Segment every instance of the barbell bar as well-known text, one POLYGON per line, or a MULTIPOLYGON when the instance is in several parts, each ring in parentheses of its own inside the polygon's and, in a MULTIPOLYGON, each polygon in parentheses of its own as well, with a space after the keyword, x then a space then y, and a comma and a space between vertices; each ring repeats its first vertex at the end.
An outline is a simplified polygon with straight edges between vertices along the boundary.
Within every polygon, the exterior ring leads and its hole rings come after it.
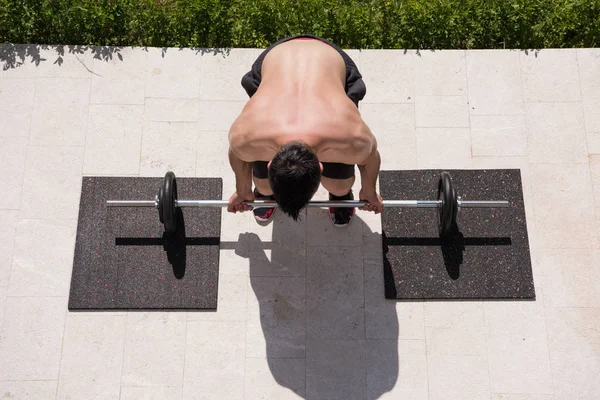
MULTIPOLYGON (((383 207, 421 208, 436 208, 438 212, 438 227, 440 236, 445 237, 451 233, 456 221, 457 212, 459 208, 488 208, 509 207, 509 201, 464 201, 458 197, 450 176, 448 172, 442 172, 439 179, 437 200, 383 200, 383 207)), ((160 222, 164 224, 166 235, 172 235, 176 230, 176 208, 191 207, 209 207, 216 208, 227 207, 228 200, 178 200, 177 195, 177 187, 175 174, 169 170, 166 174, 162 185, 154 200, 107 200, 107 207, 154 207, 158 209, 160 222)), ((368 202, 359 200, 312 200, 305 206, 310 207, 361 207, 368 204, 368 202)), ((270 200, 256 200, 244 203, 254 208, 271 208, 278 207, 277 202, 270 200)))
MULTIPOLYGON (((441 206, 442 200, 383 200, 383 206, 388 207, 415 208, 436 208, 441 206)), ((228 200, 176 200, 175 207, 223 208, 228 206, 228 200)), ((341 200, 337 201, 325 200, 312 200, 305 207, 361 207, 369 203, 365 201, 353 200, 341 200)), ((111 200, 107 201, 107 206, 112 207, 158 207, 158 199, 154 200, 111 200)), ((483 208, 508 207, 508 201, 465 201, 458 198, 458 207, 467 208, 483 208)), ((243 203, 254 208, 274 208, 279 206, 275 201, 267 200, 256 200, 243 203)))

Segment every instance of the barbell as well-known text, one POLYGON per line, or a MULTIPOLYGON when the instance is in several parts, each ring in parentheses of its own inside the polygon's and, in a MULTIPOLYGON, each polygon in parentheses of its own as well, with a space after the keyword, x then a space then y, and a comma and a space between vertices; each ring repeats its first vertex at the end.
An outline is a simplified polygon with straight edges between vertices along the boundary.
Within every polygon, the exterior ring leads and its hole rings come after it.
MULTIPOLYGON (((509 207, 508 201, 464 201, 458 196, 448 172, 442 172, 439 179, 437 193, 437 200, 383 200, 384 207, 425 208, 437 208, 438 214, 438 229, 441 237, 449 236, 456 222, 457 213, 459 208, 486 208, 509 207)), ((164 225, 165 234, 172 235, 177 228, 176 208, 189 207, 227 207, 228 200, 179 200, 177 194, 177 186, 175 174, 170 171, 165 174, 163 182, 154 200, 107 200, 107 207, 157 207, 160 222, 164 225)), ((342 200, 338 201, 324 200, 311 200, 306 207, 361 207, 368 204, 368 202, 357 200, 342 200)), ((269 208, 278 207, 277 202, 270 200, 256 200, 244 203, 254 208, 269 208)))

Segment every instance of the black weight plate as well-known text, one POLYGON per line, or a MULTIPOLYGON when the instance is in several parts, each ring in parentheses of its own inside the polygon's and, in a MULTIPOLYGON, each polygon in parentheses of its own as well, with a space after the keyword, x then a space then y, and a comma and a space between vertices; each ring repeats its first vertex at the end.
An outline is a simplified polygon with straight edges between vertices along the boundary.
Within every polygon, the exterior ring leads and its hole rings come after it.
POLYGON ((177 226, 177 222, 175 206, 177 198, 177 190, 175 174, 170 171, 166 173, 163 184, 162 191, 161 211, 163 219, 164 228, 167 235, 172 235, 176 230, 177 226))
POLYGON ((438 221, 439 233, 441 237, 449 236, 456 221, 457 201, 456 192, 453 187, 450 175, 446 171, 441 173, 438 185, 438 200, 442 201, 441 205, 438 209, 438 221))
POLYGON ((160 223, 164 223, 163 213, 162 208, 164 194, 163 187, 162 185, 159 190, 157 199, 158 203, 157 205, 160 223))

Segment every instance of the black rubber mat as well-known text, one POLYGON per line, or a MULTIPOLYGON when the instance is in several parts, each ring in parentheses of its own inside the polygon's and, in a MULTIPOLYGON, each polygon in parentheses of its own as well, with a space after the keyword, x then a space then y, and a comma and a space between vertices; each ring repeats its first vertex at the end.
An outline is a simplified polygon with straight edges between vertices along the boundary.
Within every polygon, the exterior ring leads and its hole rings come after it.
MULTIPOLYGON (((68 307, 70 310, 143 309, 216 309, 217 299, 221 208, 184 208, 178 212, 178 231, 170 238, 163 237, 163 226, 160 222, 156 208, 106 207, 106 200, 153 200, 164 178, 83 177, 72 277, 68 307)), ((220 199, 222 195, 222 180, 218 178, 177 178, 179 199, 220 199)))
MULTIPOLYGON (((511 203, 509 208, 460 208, 457 219, 458 229, 449 240, 441 240, 438 233, 437 210, 420 208, 386 208, 382 214, 385 288, 385 297, 389 299, 535 299, 535 294, 525 214, 520 170, 448 170, 458 195, 464 200, 507 200, 511 203)), ((441 170, 411 170, 407 171, 382 171, 380 175, 380 191, 384 199, 437 200, 437 187, 441 170)))

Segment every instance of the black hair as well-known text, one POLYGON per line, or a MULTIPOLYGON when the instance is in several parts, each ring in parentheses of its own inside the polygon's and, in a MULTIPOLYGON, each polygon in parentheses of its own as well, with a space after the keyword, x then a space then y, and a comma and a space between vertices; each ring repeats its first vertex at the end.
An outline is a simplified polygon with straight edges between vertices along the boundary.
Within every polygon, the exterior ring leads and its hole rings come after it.
POLYGON ((293 141, 287 143, 281 147, 272 160, 268 171, 269 183, 280 209, 285 213, 297 221, 301 210, 306 206, 319 187, 321 176, 321 170, 318 158, 312 149, 308 146, 300 142, 293 141))

